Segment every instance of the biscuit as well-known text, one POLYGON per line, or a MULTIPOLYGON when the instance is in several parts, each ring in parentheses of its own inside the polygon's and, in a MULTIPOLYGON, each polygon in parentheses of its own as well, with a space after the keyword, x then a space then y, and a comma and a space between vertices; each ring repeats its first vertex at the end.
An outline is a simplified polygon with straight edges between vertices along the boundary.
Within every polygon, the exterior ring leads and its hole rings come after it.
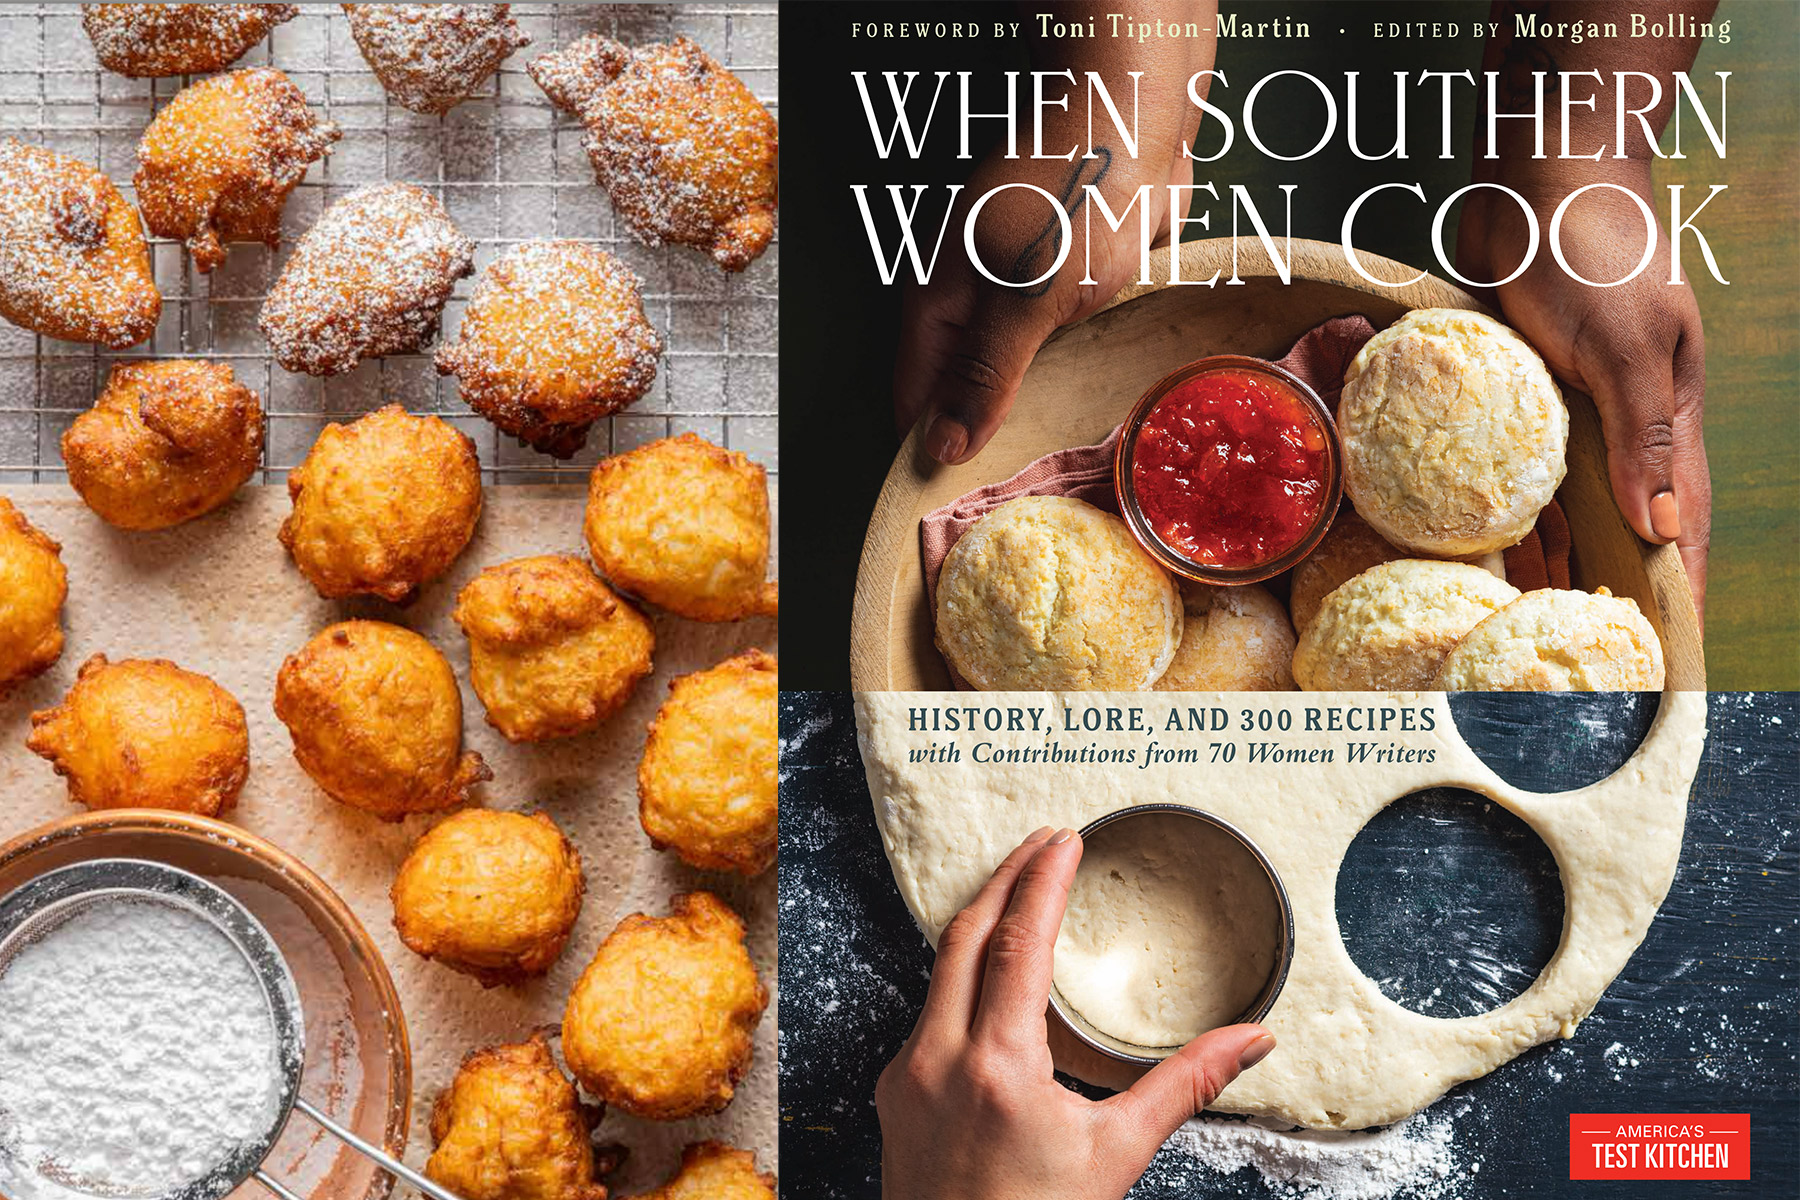
MULTIPOLYGON (((1325 596, 1349 579, 1378 564, 1410 556, 1381 536, 1347 505, 1339 513, 1324 537, 1311 553, 1294 568, 1290 581, 1289 607, 1294 629, 1301 632, 1310 624, 1325 596)), ((1503 555, 1496 551, 1469 560, 1500 579, 1506 578, 1503 555)))
POLYGON ((1461 638, 1479 622, 1519 596, 1519 591, 1481 568, 1468 564, 1401 558, 1366 570, 1327 595, 1313 620, 1299 637, 1293 659, 1293 676, 1302 690, 1408 690, 1429 688, 1442 661, 1461 638))
POLYGON ((1633 601, 1600 588, 1596 593, 1551 589, 1530 591, 1483 620, 1459 641, 1440 666, 1433 686, 1446 690, 1537 691, 1643 691, 1663 689, 1664 678, 1663 654, 1656 633, 1633 601))
POLYGON ((1166 670, 1182 639, 1183 611, 1177 587, 1159 565, 1136 543, 1120 519, 1082 501, 1066 497, 1026 496, 1007 502, 988 513, 964 534, 944 559, 936 595, 936 643, 952 667, 974 688, 985 690, 1090 689, 1148 689, 1166 670))
POLYGON ((1416 309, 1370 339, 1349 366, 1336 418, 1343 441, 1345 487, 1359 514, 1385 538, 1406 551, 1444 557, 1463 557, 1505 548, 1525 538, 1564 477, 1569 418, 1558 387, 1538 354, 1516 333, 1492 318, 1461 310, 1416 309))
POLYGON ((1291 662, 1296 640, 1286 612, 1270 591, 1256 584, 1222 588, 1185 580, 1180 586, 1185 610, 1181 642, 1168 668, 1154 686, 1161 691, 1211 690, 1222 691, 1295 690, 1291 662))

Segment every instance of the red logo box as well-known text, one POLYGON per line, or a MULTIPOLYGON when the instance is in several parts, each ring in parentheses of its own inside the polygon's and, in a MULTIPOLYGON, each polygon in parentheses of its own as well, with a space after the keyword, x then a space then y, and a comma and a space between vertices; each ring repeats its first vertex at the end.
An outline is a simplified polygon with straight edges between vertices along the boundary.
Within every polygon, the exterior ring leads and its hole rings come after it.
POLYGON ((1574 1180, 1748 1180, 1750 1176, 1750 1117, 1744 1113, 1674 1114, 1576 1114, 1569 1116, 1569 1179, 1574 1180))

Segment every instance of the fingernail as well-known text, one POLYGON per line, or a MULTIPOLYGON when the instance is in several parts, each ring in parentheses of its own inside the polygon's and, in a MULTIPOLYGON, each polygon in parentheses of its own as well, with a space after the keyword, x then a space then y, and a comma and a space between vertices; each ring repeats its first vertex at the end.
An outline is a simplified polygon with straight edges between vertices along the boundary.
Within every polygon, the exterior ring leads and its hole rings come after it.
POLYGON ((940 415, 934 419, 928 431, 925 442, 927 451, 937 461, 948 464, 960 457, 967 445, 968 435, 966 428, 954 419, 940 415))
POLYGON ((1665 490, 1652 497, 1649 507, 1652 528, 1658 537, 1668 541, 1674 541, 1680 536, 1681 528, 1678 503, 1673 492, 1665 490))
POLYGON ((1240 1070, 1248 1069, 1263 1060, 1275 1048, 1275 1039, 1272 1034, 1264 1033, 1247 1045, 1240 1054, 1238 1064, 1240 1070))
POLYGON ((1024 843, 1028 844, 1042 841, 1048 837, 1053 831, 1053 827, 1045 826, 1036 830, 1030 834, 1024 839, 1024 843))
POLYGON ((1076 836, 1075 830, 1068 828, 1064 828, 1051 837, 1048 844, 1055 845, 1065 843, 1076 836))

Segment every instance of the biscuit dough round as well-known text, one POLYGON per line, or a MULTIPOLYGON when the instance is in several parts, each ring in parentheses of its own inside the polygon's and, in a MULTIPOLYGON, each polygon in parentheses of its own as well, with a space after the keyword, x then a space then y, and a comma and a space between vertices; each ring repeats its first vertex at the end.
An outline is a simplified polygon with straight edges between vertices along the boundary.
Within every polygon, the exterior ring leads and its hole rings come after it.
POLYGON ((1481 621, 1455 645, 1440 667, 1433 686, 1452 691, 1660 691, 1664 683, 1664 665, 1659 638, 1632 599, 1615 597, 1603 587, 1596 593, 1551 589, 1530 591, 1481 621))
POLYGON ((1238 691, 1295 690, 1291 662, 1296 640, 1287 613, 1268 590, 1256 584, 1219 588, 1191 581, 1181 581, 1184 617, 1181 641, 1169 666, 1153 686, 1160 691, 1215 690, 1238 691))
POLYGON ((1107 825, 1087 840, 1054 950, 1054 983, 1064 1002, 1100 1031, 1133 1045, 1150 1048, 1180 1046, 1210 1029, 1233 1023, 1249 1011, 1273 970, 1282 932, 1277 899, 1260 864, 1236 839, 1213 826, 1179 814, 1161 814, 1107 825))
POLYGON ((1463 557, 1505 548, 1524 539, 1564 478, 1569 416, 1556 383, 1537 352, 1514 331, 1492 318, 1464 310, 1420 309, 1408 313, 1369 340, 1348 367, 1336 418, 1344 447, 1345 488, 1363 519, 1394 545, 1424 555, 1463 557))
POLYGON ((943 561, 936 592, 936 644, 950 664, 972 687, 982 690, 1014 690, 1050 687, 1143 689, 1155 684, 1169 666, 1183 637, 1183 605, 1173 580, 1137 543, 1119 518, 1075 498, 1026 495, 996 507, 963 534, 943 561))
POLYGON ((1366 570, 1326 596, 1315 619, 1298 639, 1293 660, 1294 677, 1303 690, 1377 690, 1431 687, 1440 663, 1459 639, 1483 619, 1518 597, 1518 590, 1479 567, 1463 563, 1400 558, 1366 570))
MULTIPOLYGON (((1079 828, 1110 810, 1176 797, 1236 825, 1269 856, 1290 895, 1296 948, 1283 993, 1263 1023, 1278 1039, 1273 1053, 1226 1088, 1211 1107, 1321 1129, 1356 1129, 1392 1123, 1429 1105, 1458 1084, 1486 1074, 1535 1045, 1572 1036, 1642 940, 1672 880, 1680 852, 1686 805, 1705 739, 1706 695, 1666 692, 1651 730, 1630 760, 1606 780, 1564 793, 1534 794, 1505 783, 1461 741, 1443 693, 1267 697, 1262 704, 1290 708, 1298 732, 1308 706, 1404 704, 1430 712, 1435 729, 1408 735, 1408 745, 1435 751, 1432 763, 1352 765, 1342 761, 1343 734, 1295 732, 1283 740, 1295 749, 1338 747, 1336 762, 1195 771, 1191 764, 1093 765, 972 764, 909 763, 908 712, 921 706, 967 703, 960 693, 858 693, 858 736, 877 822, 901 895, 932 942, 1013 847, 1043 825, 1079 828), (1359 830, 1386 805, 1423 788, 1447 786, 1474 790, 1522 819, 1540 836, 1558 863, 1565 899, 1563 940, 1545 968, 1525 992, 1484 1014, 1447 1020, 1409 1011, 1388 998, 1352 961, 1338 932, 1335 889, 1338 868, 1359 830)), ((1127 1087, 1139 1072, 1082 1050, 1070 1040, 1052 1046, 1059 1067, 1102 1087, 1127 1087)), ((1043 693, 1010 697, 1009 704, 1032 706, 1144 705, 1139 694, 1043 693)), ((1140 747, 1141 733, 1086 734, 1100 749, 1140 747)), ((1002 745, 1033 744, 1042 734, 995 735, 1002 745)), ((1195 704, 1232 704, 1230 695, 1196 697, 1195 704)))

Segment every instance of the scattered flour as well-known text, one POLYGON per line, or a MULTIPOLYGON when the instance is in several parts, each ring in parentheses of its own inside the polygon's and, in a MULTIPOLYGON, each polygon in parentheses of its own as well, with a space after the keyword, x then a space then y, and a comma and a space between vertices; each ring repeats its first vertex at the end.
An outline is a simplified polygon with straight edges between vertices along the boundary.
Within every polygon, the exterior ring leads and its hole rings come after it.
POLYGON ((202 917, 183 908, 151 901, 118 901, 85 908, 19 952, 0 974, 0 1158, 77 1187, 122 1196, 160 1196, 220 1166, 237 1144, 266 1132, 275 1115, 280 1081, 275 1030, 261 986, 236 946, 202 917))
POLYGON ((1454 1148, 1453 1124, 1469 1107, 1465 1104, 1452 1111, 1426 1112, 1383 1129, 1357 1132, 1285 1131, 1255 1122, 1202 1117, 1188 1122, 1170 1140, 1167 1146, 1221 1176, 1254 1169, 1274 1195, 1295 1200, 1382 1200, 1398 1196, 1437 1200, 1460 1194, 1460 1186, 1480 1171, 1480 1161, 1459 1162, 1454 1148))

